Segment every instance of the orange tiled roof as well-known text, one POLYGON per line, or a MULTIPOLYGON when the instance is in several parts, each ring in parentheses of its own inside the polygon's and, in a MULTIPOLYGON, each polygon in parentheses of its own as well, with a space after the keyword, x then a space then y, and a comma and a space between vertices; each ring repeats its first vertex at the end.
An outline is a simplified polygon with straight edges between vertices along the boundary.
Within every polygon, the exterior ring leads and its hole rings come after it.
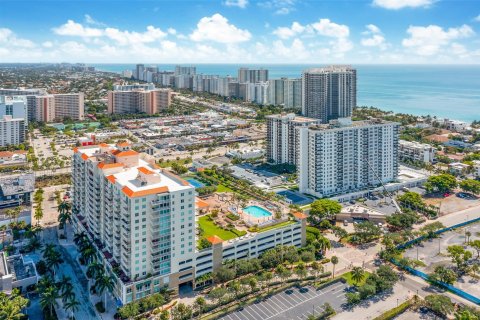
POLYGON ((82 153, 81 157, 83 160, 87 160, 89 158, 86 154, 82 153))
POLYGON ((137 197, 150 195, 155 194, 168 192, 169 190, 167 186, 160 187, 149 189, 139 191, 135 191, 131 190, 127 185, 122 188, 122 192, 131 198, 133 197, 137 197))
POLYGON ((113 154, 118 157, 132 156, 137 155, 139 153, 133 150, 123 151, 116 150, 113 154))
POLYGON ((8 151, 0 151, 0 157, 12 157, 13 155, 13 153, 8 151))
POLYGON ((116 179, 113 175, 110 175, 105 178, 112 183, 115 183, 116 179))
POLYGON ((100 142, 99 147, 111 147, 107 144, 105 143, 101 143, 100 142))
POLYGON ((196 198, 196 207, 200 209, 206 208, 209 207, 209 204, 206 202, 198 198, 196 198))
POLYGON ((16 150, 12 152, 15 154, 27 154, 27 151, 23 150, 16 150))
POLYGON ((152 171, 145 167, 138 167, 138 171, 142 172, 144 174, 151 175, 149 174, 153 174, 156 173, 152 171))
POLYGON ((74 153, 77 153, 79 149, 77 148, 79 147, 74 147, 73 150, 74 153))
POLYGON ((98 168, 102 169, 102 170, 121 167, 125 166, 121 163, 113 163, 105 164, 104 162, 100 162, 97 166, 98 166, 98 168))
POLYGON ((122 142, 115 144, 120 147, 125 147, 130 146, 130 143, 128 142, 122 142))
POLYGON ((308 216, 305 214, 301 212, 293 212, 292 215, 296 218, 302 220, 302 219, 306 219, 308 216))
POLYGON ((209 242, 213 244, 213 245, 222 243, 224 241, 221 238, 215 235, 211 236, 210 236, 206 238, 209 242))

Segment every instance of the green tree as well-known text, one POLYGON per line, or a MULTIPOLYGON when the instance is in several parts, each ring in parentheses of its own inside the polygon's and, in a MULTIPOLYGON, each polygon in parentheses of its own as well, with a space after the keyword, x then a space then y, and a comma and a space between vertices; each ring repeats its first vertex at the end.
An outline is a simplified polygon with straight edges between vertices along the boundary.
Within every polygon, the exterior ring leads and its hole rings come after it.
POLYGON ((96 278, 95 287, 98 291, 100 295, 104 294, 104 309, 107 310, 107 293, 112 291, 114 287, 114 283, 112 277, 108 276, 110 275, 103 274, 96 278))
POLYGON ((465 192, 474 193, 472 194, 478 195, 480 192, 480 181, 472 179, 465 179, 467 180, 463 180, 459 183, 459 187, 465 192))
POLYGON ((363 280, 365 276, 365 272, 363 268, 358 266, 356 266, 352 268, 351 273, 351 277, 352 279, 355 283, 357 285, 363 280))
POLYGON ((381 229, 373 223, 369 221, 363 221, 365 222, 358 223, 354 225, 355 234, 355 238, 356 242, 361 243, 366 243, 378 238, 381 234, 381 229))
POLYGON ((121 318, 124 319, 132 319, 140 313, 140 310, 138 302, 132 302, 125 305, 118 309, 118 312, 121 318))
POLYGON ((448 174, 442 174, 438 175, 430 176, 425 184, 425 189, 426 187, 427 192, 431 193, 432 192, 447 192, 453 189, 457 186, 457 182, 456 178, 452 175, 448 174))
POLYGON ((320 199, 314 201, 311 205, 308 220, 310 224, 318 226, 322 221, 326 219, 330 219, 334 218, 336 214, 340 213, 342 206, 336 201, 328 199, 320 199))
POLYGON ((414 209, 423 208, 425 205, 420 194, 419 194, 415 192, 409 191, 397 197, 398 202, 403 206, 407 208, 414 209))
POLYGON ((477 255, 476 259, 478 260, 480 256, 480 240, 476 239, 478 240, 470 241, 469 244, 472 248, 476 250, 477 255))
POLYGON ((191 319, 193 312, 192 307, 188 306, 183 303, 180 303, 173 307, 171 311, 172 320, 186 320, 191 319))
POLYGON ((284 265, 279 265, 275 270, 275 274, 283 281, 285 282, 287 280, 291 277, 291 271, 283 266, 284 265))
POLYGON ((299 280, 300 281, 304 279, 307 276, 308 272, 304 263, 302 262, 296 266, 294 271, 297 276, 299 280))
POLYGON ((203 313, 206 306, 206 299, 201 296, 200 296, 196 298, 194 302, 194 306, 195 310, 198 312, 198 318, 201 318, 202 313, 203 313))
POLYGON ((466 250, 463 246, 459 245, 452 245, 448 247, 447 246, 447 251, 452 260, 452 262, 456 264, 458 270, 463 271, 461 272, 465 271, 468 266, 468 260, 472 258, 472 253, 468 250, 466 250))
POLYGON ((233 269, 223 266, 213 273, 213 277, 216 282, 218 283, 222 283, 227 282, 235 278, 236 274, 236 273, 233 269))
POLYGON ((391 226, 399 230, 410 228, 411 228, 413 224, 417 222, 419 217, 418 216, 415 212, 411 211, 406 211, 408 212, 400 213, 395 213, 391 215, 386 218, 386 222, 391 226))
POLYGON ((464 310, 459 310, 454 314, 455 320, 479 320, 479 317, 469 310, 463 309, 464 310))
POLYGON ((24 319, 25 315, 22 313, 22 309, 26 308, 29 302, 29 300, 25 298, 20 295, 18 290, 14 289, 9 296, 3 292, 0 292, 0 319, 11 320, 17 320, 24 319))
POLYGON ((450 299, 446 296, 438 294, 433 294, 425 297, 425 303, 426 307, 430 308, 433 312, 439 315, 444 316, 450 314, 454 311, 454 305, 450 299))
POLYGON ((448 284, 452 284, 457 280, 457 276, 455 272, 443 266, 437 266, 432 274, 429 275, 430 278, 434 280, 440 281, 448 284))
POLYGON ((43 310, 48 310, 49 314, 49 315, 53 315, 53 309, 55 305, 57 305, 56 299, 59 298, 58 292, 55 286, 48 286, 40 295, 40 304, 43 310))
POLYGON ((330 262, 331 262, 333 266, 332 277, 333 279, 335 276, 335 267, 337 263, 338 265, 339 260, 337 256, 332 256, 330 262))
POLYGON ((211 290, 208 294, 208 298, 212 300, 215 304, 216 303, 223 297, 227 294, 227 290, 226 289, 222 287, 218 287, 211 290))
POLYGON ((58 206, 57 211, 58 209, 59 216, 58 214, 59 227, 63 229, 65 237, 67 237, 67 231, 66 226, 67 222, 71 223, 72 219, 71 208, 71 203, 64 201, 62 201, 58 206))
POLYGON ((437 221, 426 225, 421 228, 420 231, 423 234, 428 238, 433 238, 437 237, 437 234, 435 232, 441 229, 445 228, 445 227, 441 222, 437 221))
POLYGON ((75 298, 67 301, 64 305, 64 307, 66 311, 70 311, 70 314, 69 319, 74 319, 74 313, 78 311, 79 310, 80 302, 78 302, 75 298))

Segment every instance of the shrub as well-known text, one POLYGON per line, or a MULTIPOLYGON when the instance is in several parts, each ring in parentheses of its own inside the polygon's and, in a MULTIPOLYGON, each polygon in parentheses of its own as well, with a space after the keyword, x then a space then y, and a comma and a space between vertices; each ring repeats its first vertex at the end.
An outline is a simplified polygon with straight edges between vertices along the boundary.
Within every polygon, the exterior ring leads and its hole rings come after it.
POLYGON ((36 269, 39 275, 43 275, 47 272, 47 268, 46 264, 44 260, 41 260, 36 263, 36 269))
POLYGON ((325 258, 320 261, 322 264, 326 264, 330 262, 330 259, 329 258, 325 258))
POLYGON ((240 217, 232 213, 230 213, 226 215, 227 217, 228 218, 233 221, 236 221, 240 219, 240 217))
POLYGON ((101 301, 97 303, 96 302, 95 307, 99 313, 104 313, 105 311, 105 309, 102 302, 101 301))

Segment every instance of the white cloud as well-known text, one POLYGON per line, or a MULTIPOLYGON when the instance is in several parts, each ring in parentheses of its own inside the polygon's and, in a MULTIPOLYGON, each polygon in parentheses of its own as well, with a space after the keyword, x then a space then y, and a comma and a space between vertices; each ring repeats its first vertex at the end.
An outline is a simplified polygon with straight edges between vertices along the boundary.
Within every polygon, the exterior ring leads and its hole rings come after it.
POLYGON ((146 31, 142 33, 137 32, 133 31, 122 31, 118 29, 112 28, 105 28, 105 36, 115 41, 120 45, 125 45, 129 44, 134 45, 141 43, 149 43, 164 38, 167 34, 158 28, 152 26, 148 26, 146 31))
POLYGON ((269 10, 273 11, 274 14, 281 15, 286 15, 290 13, 295 10, 295 5, 297 1, 298 0, 271 0, 269 1, 259 2, 258 5, 259 6, 269 10))
POLYGON ((168 33, 172 35, 176 35, 177 33, 176 29, 172 28, 168 28, 167 31, 168 33))
POLYGON ((279 38, 283 39, 287 39, 291 37, 295 36, 304 32, 306 28, 299 23, 297 22, 293 22, 291 27, 279 27, 273 31, 273 34, 277 35, 279 38))
POLYGON ((446 30, 439 26, 435 25, 430 25, 426 27, 418 26, 411 26, 406 30, 410 37, 402 40, 402 45, 415 53, 422 56, 431 56, 437 54, 442 47, 449 45, 451 41, 459 39, 471 37, 475 34, 473 30, 470 26, 466 25, 456 28, 450 28, 446 30))
POLYGON ((421 7, 427 7, 434 3, 437 0, 373 0, 373 5, 387 9, 396 10, 408 7, 412 8, 421 7))
POLYGON ((376 25, 370 24, 366 26, 366 31, 362 32, 363 35, 368 37, 361 39, 361 44, 366 47, 377 47, 381 49, 381 50, 385 50, 387 47, 386 41, 384 36, 381 31, 376 25))
POLYGON ((223 3, 227 6, 233 7, 246 8, 246 7, 248 4, 248 0, 227 0, 223 3))
POLYGON ((53 42, 49 41, 46 41, 42 43, 42 46, 46 48, 52 48, 53 46, 53 42))
POLYGON ((279 40, 273 42, 273 51, 277 58, 292 59, 290 58, 294 57, 299 60, 304 60, 310 57, 310 53, 305 47, 303 43, 300 39, 296 38, 292 42, 290 46, 286 46, 283 41, 279 40))
POLYGON ((474 18, 474 21, 479 22, 480 22, 480 14, 474 18))
POLYGON ((15 33, 11 30, 6 28, 0 28, 0 44, 10 47, 17 48, 31 48, 35 47, 35 44, 31 41, 27 39, 18 38, 15 33))
POLYGON ((54 33, 64 36, 76 36, 84 38, 87 41, 91 41, 87 38, 93 38, 93 42, 99 43, 99 38, 104 37, 115 41, 119 45, 125 45, 130 44, 135 45, 141 43, 149 43, 163 38, 168 35, 160 29, 153 26, 147 26, 146 31, 142 32, 123 30, 108 27, 106 28, 96 28, 86 27, 72 20, 68 20, 66 23, 57 28, 53 28, 54 33))
POLYGON ((210 17, 204 17, 198 22, 197 27, 190 35, 190 39, 194 41, 212 41, 225 44, 242 42, 250 40, 251 36, 250 32, 245 29, 239 29, 234 25, 229 23, 228 19, 217 13, 210 17))
POLYGON ((315 30, 321 35, 338 38, 344 38, 349 36, 349 27, 345 25, 336 24, 328 19, 320 19, 319 22, 314 23, 310 26, 315 30))

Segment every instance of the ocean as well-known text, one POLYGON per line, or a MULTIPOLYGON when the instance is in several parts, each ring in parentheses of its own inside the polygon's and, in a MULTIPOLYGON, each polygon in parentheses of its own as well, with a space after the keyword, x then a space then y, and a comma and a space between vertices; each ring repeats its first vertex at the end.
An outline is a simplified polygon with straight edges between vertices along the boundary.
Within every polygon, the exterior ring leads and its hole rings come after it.
MULTIPOLYGON (((357 106, 373 106, 384 110, 419 115, 428 115, 466 121, 480 120, 480 65, 353 65, 357 70, 357 106)), ((302 70, 313 67, 318 67, 323 65, 275 64, 251 65, 229 64, 194 64, 197 68, 197 73, 209 74, 223 76, 229 75, 236 76, 238 67, 262 68, 269 69, 269 79, 285 77, 294 78, 301 77, 302 70)), ((100 71, 120 72, 135 69, 135 64, 93 64, 100 71)), ((144 64, 158 66, 160 70, 174 70, 175 64, 144 64)))

